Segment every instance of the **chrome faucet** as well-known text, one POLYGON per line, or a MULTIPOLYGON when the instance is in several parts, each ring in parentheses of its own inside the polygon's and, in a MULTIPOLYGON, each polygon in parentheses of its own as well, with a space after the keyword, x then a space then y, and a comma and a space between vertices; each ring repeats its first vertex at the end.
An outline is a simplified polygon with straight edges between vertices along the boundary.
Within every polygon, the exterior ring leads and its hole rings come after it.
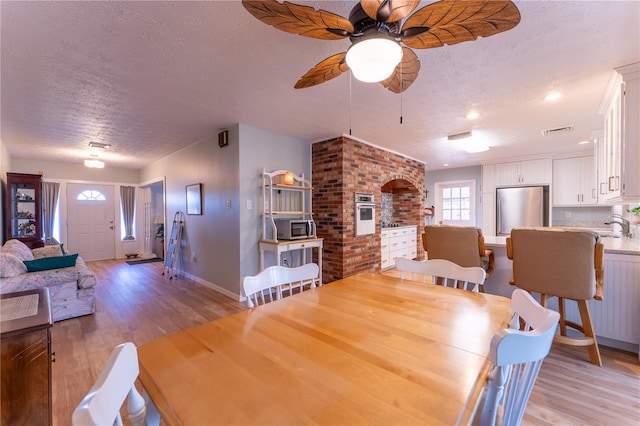
POLYGON ((603 224, 608 225, 613 224, 617 224, 621 226, 622 233, 624 237, 632 238, 632 235, 630 229, 630 224, 629 220, 625 219, 619 214, 610 214, 610 219, 603 224))

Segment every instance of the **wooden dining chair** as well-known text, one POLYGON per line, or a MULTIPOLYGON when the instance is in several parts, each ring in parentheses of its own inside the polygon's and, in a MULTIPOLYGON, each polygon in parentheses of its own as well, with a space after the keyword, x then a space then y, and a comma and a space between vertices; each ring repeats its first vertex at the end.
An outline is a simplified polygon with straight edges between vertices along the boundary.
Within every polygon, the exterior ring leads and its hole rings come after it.
POLYGON ((405 274, 410 274, 411 280, 415 280, 416 276, 423 282, 427 282, 427 277, 435 284, 479 292, 479 287, 485 282, 486 273, 484 269, 479 267, 462 267, 454 263, 447 260, 439 259, 420 261, 400 257, 396 259, 396 268, 400 271, 401 279, 405 279, 405 274))
MULTIPOLYGON (((480 228, 472 226, 429 225, 424 227, 424 232, 422 235, 422 243, 428 259, 445 259, 464 267, 481 267, 485 270, 487 280, 494 268, 494 252, 490 249, 485 249, 484 242, 484 237, 480 228)), ((484 292, 484 286, 480 284, 479 288, 480 292, 484 292)))
MULTIPOLYGON (((517 288, 512 295, 511 306, 514 313, 509 328, 499 330, 491 340, 489 356, 491 367, 487 378, 477 399, 468 424, 491 425, 519 425, 522 419, 531 393, 544 359, 548 355, 559 320, 559 313, 543 307, 527 292, 517 288)), ((476 396, 475 389, 470 393, 468 403, 476 396)), ((462 423, 459 417, 458 424, 462 423)), ((464 410, 460 417, 464 415, 464 410)))
POLYGON ((313 263, 308 263, 301 266, 292 268, 281 266, 272 266, 265 269, 256 275, 244 277, 242 283, 244 294, 247 298, 247 304, 249 308, 282 298, 285 292, 292 294, 294 290, 301 292, 307 287, 312 288, 316 287, 315 283, 319 275, 319 268, 317 264, 313 263))
POLYGON ((547 228, 514 228, 507 240, 507 257, 513 260, 513 284, 530 292, 540 293, 540 303, 546 307, 550 297, 558 297, 558 311, 560 315, 560 335, 555 338, 555 342, 575 346, 587 346, 590 360, 594 364, 601 366, 602 362, 587 301, 592 299, 603 300, 604 252, 604 248, 597 233, 587 230, 547 228), (581 323, 567 320, 565 313, 565 300, 574 300, 577 304, 581 323), (584 336, 572 337, 567 335, 567 326, 580 332, 584 336))
POLYGON ((119 345, 112 351, 104 367, 93 386, 74 411, 72 415, 72 425, 76 426, 105 425, 122 425, 120 410, 125 400, 127 400, 127 411, 130 422, 134 425, 159 425, 159 414, 151 401, 143 398, 134 385, 139 373, 139 367, 136 347, 133 343, 129 342, 119 345))

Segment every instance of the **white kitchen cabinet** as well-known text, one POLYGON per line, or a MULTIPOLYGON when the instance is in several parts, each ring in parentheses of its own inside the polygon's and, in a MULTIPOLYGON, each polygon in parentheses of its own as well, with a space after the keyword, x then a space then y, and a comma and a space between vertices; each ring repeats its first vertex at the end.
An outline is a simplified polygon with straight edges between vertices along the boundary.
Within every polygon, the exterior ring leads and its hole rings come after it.
POLYGON ((607 94, 607 101, 602 112, 604 116, 604 145, 598 154, 605 158, 599 158, 598 163, 603 165, 603 172, 598 183, 598 190, 607 202, 636 201, 640 198, 640 146, 640 96, 640 63, 635 63, 627 66, 616 68, 617 74, 610 87, 607 94))
POLYGON ((481 189, 482 193, 489 192, 495 192, 495 176, 496 164, 490 164, 488 165, 482 165, 482 185, 481 189))
POLYGON ((595 161, 593 156, 582 156, 584 157, 567 158, 554 160, 553 165, 553 206, 559 206, 584 205, 592 205, 597 203, 595 167, 595 161))
POLYGON ((483 235, 495 235, 495 184, 496 165, 494 164, 482 165, 482 184, 481 188, 482 192, 481 196, 482 226, 483 235))
POLYGON ((387 269, 391 266, 390 257, 389 242, 390 230, 382 230, 381 233, 381 270, 387 269))
POLYGON ((602 204, 607 203, 606 196, 607 192, 605 187, 606 181, 605 151, 604 134, 604 130, 602 129, 592 132, 592 138, 594 145, 596 176, 597 203, 602 204))
POLYGON ((417 258, 417 230, 416 226, 403 226, 405 227, 388 228, 381 231, 381 270, 395 266, 395 258, 402 257, 413 259, 417 258))
MULTIPOLYGON (((640 344, 640 298, 640 287, 637 280, 640 275, 640 256, 605 253, 604 276, 603 290, 604 296, 602 301, 594 300, 588 300, 588 304, 596 334, 600 344, 605 344, 627 350, 638 351, 638 344, 640 344), (613 342, 603 340, 612 338, 613 342)), ((567 303, 566 310, 566 319, 573 321, 579 320, 579 312, 575 303, 567 303)))
POLYGON ((551 163, 549 159, 540 159, 538 160, 530 160, 515 162, 496 164, 495 175, 495 182, 496 186, 522 185, 543 184, 548 184, 551 180, 551 163))
POLYGON ((495 189, 494 192, 483 192, 481 201, 482 205, 482 229, 483 235, 495 236, 495 189))

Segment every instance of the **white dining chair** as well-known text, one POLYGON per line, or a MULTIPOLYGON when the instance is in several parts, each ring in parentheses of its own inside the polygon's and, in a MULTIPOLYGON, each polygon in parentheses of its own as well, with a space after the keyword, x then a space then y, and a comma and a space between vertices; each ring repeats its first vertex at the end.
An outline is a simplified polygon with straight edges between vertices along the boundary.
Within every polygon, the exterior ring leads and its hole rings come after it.
POLYGON ((127 412, 132 425, 159 425, 159 414, 151 401, 143 398, 134 385, 139 373, 139 367, 136 347, 133 343, 129 342, 119 345, 112 351, 104 367, 93 386, 74 411, 72 415, 72 425, 76 426, 105 425, 122 425, 120 410, 126 399, 127 401, 127 412))
POLYGON ((559 313, 543 307, 527 292, 517 288, 512 295, 511 305, 514 312, 509 328, 499 330, 491 340, 489 358, 492 364, 488 377, 475 410, 476 418, 471 418, 473 424, 488 425, 519 425, 523 417, 526 406, 544 359, 549 352, 560 318, 559 313))
POLYGON ((244 277, 242 285, 244 294, 247 298, 247 304, 249 308, 269 302, 274 300, 274 293, 276 300, 282 298, 284 293, 288 292, 290 296, 296 288, 300 292, 304 291, 306 287, 311 288, 316 288, 315 283, 319 275, 319 268, 317 264, 313 263, 308 263, 298 267, 271 266, 265 269, 256 275, 244 277))
POLYGON ((427 282, 428 277, 434 285, 435 284, 468 290, 478 292, 480 287, 484 284, 486 273, 484 269, 480 267, 462 267, 452 262, 442 259, 438 259, 419 261, 403 258, 396 258, 396 267, 400 272, 401 279, 405 279, 405 274, 411 274, 409 279, 414 280, 419 279, 423 282, 427 282))

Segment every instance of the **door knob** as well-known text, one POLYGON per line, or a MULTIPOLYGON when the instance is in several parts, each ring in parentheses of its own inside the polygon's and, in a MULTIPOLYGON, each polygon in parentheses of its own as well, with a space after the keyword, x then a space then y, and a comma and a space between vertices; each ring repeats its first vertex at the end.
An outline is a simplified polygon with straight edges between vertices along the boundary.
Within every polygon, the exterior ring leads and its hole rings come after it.
POLYGON ((113 224, 112 226, 109 227, 112 231, 114 228, 113 224))

